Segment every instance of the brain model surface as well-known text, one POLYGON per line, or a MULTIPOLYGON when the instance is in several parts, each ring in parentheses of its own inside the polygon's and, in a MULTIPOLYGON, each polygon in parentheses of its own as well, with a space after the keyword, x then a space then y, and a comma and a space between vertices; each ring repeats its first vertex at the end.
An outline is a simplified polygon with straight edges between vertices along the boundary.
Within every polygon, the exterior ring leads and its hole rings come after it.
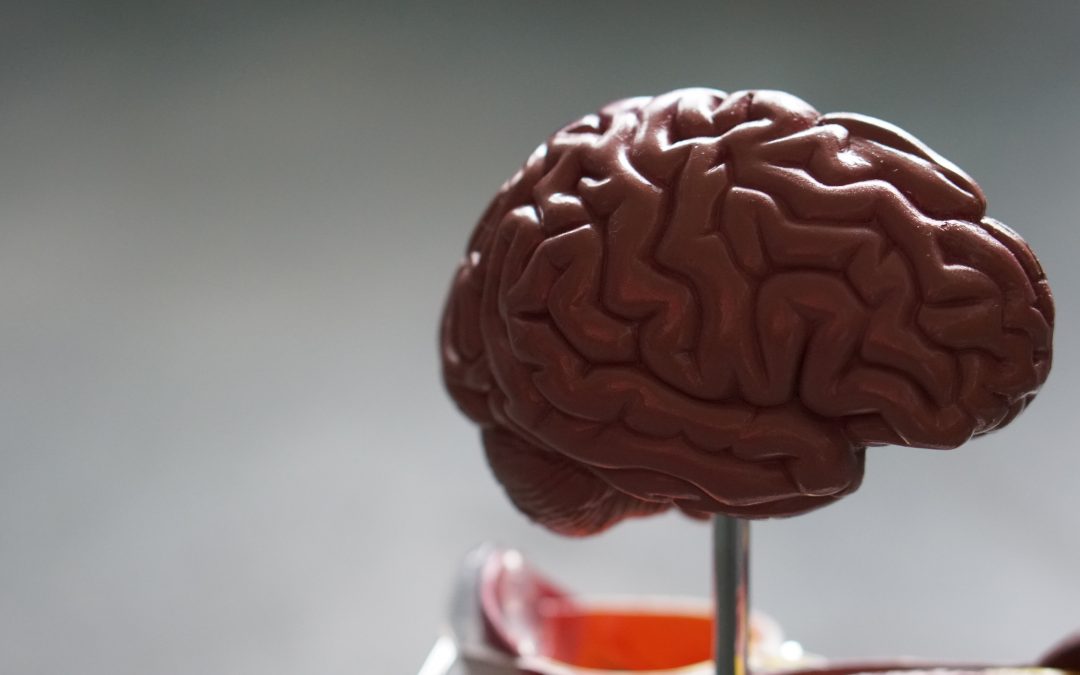
POLYGON ((501 189, 478 222, 452 286, 441 329, 445 384, 461 409, 481 426, 489 465, 515 505, 532 519, 565 535, 593 534, 624 518, 677 507, 693 517, 719 513, 749 518, 794 515, 833 502, 860 486, 866 447, 888 444, 947 449, 1007 424, 1031 401, 1050 369, 1053 305, 1043 272, 1028 246, 1012 230, 985 216, 985 198, 970 177, 912 137, 887 123, 854 114, 821 114, 794 96, 772 91, 724 92, 696 89, 615 102, 557 131, 501 189))

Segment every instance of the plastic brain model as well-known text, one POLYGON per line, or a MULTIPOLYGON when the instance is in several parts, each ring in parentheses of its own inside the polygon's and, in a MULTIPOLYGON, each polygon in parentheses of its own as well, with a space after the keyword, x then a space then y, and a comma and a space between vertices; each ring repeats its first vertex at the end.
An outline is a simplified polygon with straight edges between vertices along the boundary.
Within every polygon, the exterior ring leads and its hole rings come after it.
POLYGON ((1031 401, 1050 369, 1053 305, 1043 271, 1028 246, 1012 230, 985 216, 985 198, 970 177, 905 132, 877 120, 853 114, 820 114, 802 100, 779 92, 693 89, 615 102, 555 133, 502 188, 480 219, 452 286, 441 329, 445 384, 462 410, 482 427, 488 463, 516 506, 535 521, 567 535, 595 533, 625 517, 659 512, 674 506, 695 517, 718 513, 750 518, 795 515, 834 501, 860 486, 866 447, 888 444, 947 449, 1007 424, 1031 401))

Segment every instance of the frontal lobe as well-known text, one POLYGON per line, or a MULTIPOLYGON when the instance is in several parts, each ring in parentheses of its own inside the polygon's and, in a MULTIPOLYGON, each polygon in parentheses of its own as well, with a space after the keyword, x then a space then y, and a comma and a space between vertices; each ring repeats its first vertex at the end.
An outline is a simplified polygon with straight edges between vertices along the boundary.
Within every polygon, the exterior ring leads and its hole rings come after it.
POLYGON ((1028 246, 1007 227, 985 216, 985 199, 975 183, 955 166, 892 125, 855 114, 821 115, 803 101, 780 92, 683 90, 661 96, 618 101, 554 134, 501 189, 480 220, 453 283, 443 320, 442 350, 445 384, 462 410, 481 425, 489 463, 515 505, 536 521, 565 534, 590 534, 624 518, 676 507, 693 516, 722 513, 746 517, 791 516, 834 501, 859 487, 866 447, 885 444, 948 448, 1008 423, 1033 397, 1049 371, 1053 306, 1044 276, 1028 246))

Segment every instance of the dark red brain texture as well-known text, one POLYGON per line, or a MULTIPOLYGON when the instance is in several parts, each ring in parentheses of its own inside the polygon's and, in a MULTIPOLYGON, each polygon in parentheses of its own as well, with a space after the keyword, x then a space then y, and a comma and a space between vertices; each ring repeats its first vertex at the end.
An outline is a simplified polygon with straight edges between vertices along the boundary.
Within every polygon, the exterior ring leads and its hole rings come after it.
POLYGON ((866 448, 882 444, 947 449, 1007 424, 1031 401, 1050 369, 1053 308, 1049 287, 1033 252, 1012 230, 985 215, 984 195, 969 176, 899 128, 858 114, 821 114, 799 99, 781 92, 694 89, 616 102, 559 130, 505 183, 477 224, 452 286, 441 329, 445 384, 461 409, 481 427, 488 461, 515 505, 532 519, 565 535, 593 534, 628 516, 660 512, 674 506, 695 517, 716 513, 752 518, 795 515, 832 502, 860 486, 866 448))

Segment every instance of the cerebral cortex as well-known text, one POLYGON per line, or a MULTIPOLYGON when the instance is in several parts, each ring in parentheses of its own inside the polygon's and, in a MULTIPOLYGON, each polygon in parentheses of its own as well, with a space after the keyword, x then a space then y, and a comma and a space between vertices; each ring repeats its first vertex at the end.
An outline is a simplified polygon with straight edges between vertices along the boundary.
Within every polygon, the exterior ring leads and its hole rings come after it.
POLYGON ((919 141, 890 124, 855 114, 820 114, 805 102, 782 92, 691 89, 615 102, 555 132, 502 187, 479 220, 454 279, 442 322, 442 357, 445 385, 460 408, 480 426, 488 464, 514 504, 531 519, 559 533, 585 536, 622 520, 675 508, 697 518, 716 513, 752 518, 795 515, 834 502, 861 485, 866 447, 887 445, 948 449, 1008 424, 1032 399, 1050 371, 1053 305, 1044 273, 1029 247, 1011 229, 985 215, 985 197, 971 178, 919 141))

